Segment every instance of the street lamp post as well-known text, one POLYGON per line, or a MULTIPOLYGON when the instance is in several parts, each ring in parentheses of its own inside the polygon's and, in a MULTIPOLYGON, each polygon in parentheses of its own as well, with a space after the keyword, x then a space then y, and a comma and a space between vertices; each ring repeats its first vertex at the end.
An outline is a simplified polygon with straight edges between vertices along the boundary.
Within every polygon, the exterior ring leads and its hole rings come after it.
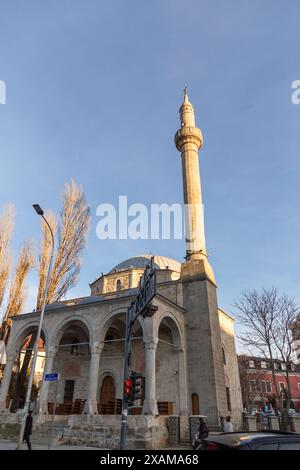
POLYGON ((51 227, 48 222, 44 216, 44 212, 38 204, 34 204, 33 207, 38 215, 42 217, 47 226, 50 231, 52 244, 51 253, 44 292, 39 324, 36 338, 33 349, 34 351, 33 357, 27 389, 23 414, 21 422, 20 431, 17 444, 17 449, 21 449, 22 445, 25 428, 29 407, 31 395, 33 381, 38 351, 38 344, 42 329, 42 325, 46 303, 51 271, 52 269, 53 258, 54 250, 54 236, 51 227))

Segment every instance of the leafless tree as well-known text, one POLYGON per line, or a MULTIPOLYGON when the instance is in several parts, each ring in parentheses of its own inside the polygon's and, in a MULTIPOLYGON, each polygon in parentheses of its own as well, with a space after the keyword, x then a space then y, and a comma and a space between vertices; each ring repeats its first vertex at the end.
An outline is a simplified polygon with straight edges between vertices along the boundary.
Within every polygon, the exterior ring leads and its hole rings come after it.
MULTIPOLYGON (((51 254, 52 244, 50 232, 48 228, 43 220, 41 220, 42 241, 41 242, 41 253, 39 259, 39 285, 37 299, 36 308, 38 311, 41 307, 43 298, 43 294, 45 289, 47 272, 50 260, 51 254)), ((57 222, 55 214, 51 211, 47 211, 45 216, 54 234, 56 233, 57 222)))
POLYGON ((236 315, 242 328, 243 333, 239 334, 239 339, 243 345, 251 351, 262 355, 270 364, 272 374, 273 384, 275 389, 280 411, 283 417, 283 426, 287 426, 287 416, 291 399, 289 373, 292 361, 292 337, 291 324, 296 320, 299 310, 293 299, 284 295, 280 296, 276 288, 272 288, 268 290, 264 288, 260 294, 255 290, 249 292, 243 293, 241 299, 235 302, 236 315), (286 365, 281 373, 286 377, 287 388, 282 390, 279 389, 276 379, 277 370, 275 364, 279 360, 286 365))
MULTIPOLYGON (((91 220, 90 213, 90 208, 86 203, 83 190, 72 179, 71 184, 66 183, 65 190, 63 197, 63 206, 58 221, 53 213, 47 213, 47 219, 54 233, 57 232, 57 248, 55 254, 53 267, 50 279, 46 302, 47 304, 59 301, 65 296, 69 289, 73 287, 76 283, 80 269, 81 255, 83 249, 86 243, 86 239, 91 220)), ((40 310, 42 303, 45 287, 45 283, 51 252, 51 241, 49 232, 42 220, 42 240, 41 253, 39 263, 39 285, 36 309, 40 310)), ((25 382, 36 337, 36 335, 32 334, 26 351, 21 369, 19 374, 16 386, 15 395, 12 405, 11 411, 16 411, 25 382)))
POLYGON ((280 392, 280 399, 281 409, 283 409, 283 419, 286 420, 285 427, 287 424, 287 418, 291 403, 291 390, 290 375, 293 365, 293 334, 292 327, 296 320, 299 314, 299 306, 297 306, 294 299, 285 295, 280 298, 281 305, 272 332, 278 357, 284 365, 284 370, 280 372, 285 378, 286 385, 280 392), (283 399, 285 402, 285 406, 283 406, 283 399))
POLYGON ((16 265, 14 274, 11 280, 10 285, 8 299, 2 325, 2 340, 7 344, 10 326, 10 316, 21 314, 26 300, 27 291, 25 283, 27 275, 34 265, 35 260, 33 247, 31 243, 28 242, 23 245, 16 265))
MULTIPOLYGON (((90 210, 85 201, 83 190, 72 179, 71 184, 66 183, 63 201, 63 206, 58 224, 53 216, 51 218, 52 227, 58 226, 58 247, 56 253, 47 296, 47 304, 59 301, 64 297, 68 290, 76 284, 80 268, 80 255, 86 243, 86 237, 90 223, 90 210)), ((37 301, 37 309, 41 308, 47 270, 50 253, 50 246, 49 231, 44 230, 42 244, 42 253, 40 259, 40 282, 37 301)))
POLYGON ((0 217, 0 307, 2 305, 8 281, 11 261, 10 243, 14 227, 14 209, 13 205, 7 205, 4 212, 0 217))

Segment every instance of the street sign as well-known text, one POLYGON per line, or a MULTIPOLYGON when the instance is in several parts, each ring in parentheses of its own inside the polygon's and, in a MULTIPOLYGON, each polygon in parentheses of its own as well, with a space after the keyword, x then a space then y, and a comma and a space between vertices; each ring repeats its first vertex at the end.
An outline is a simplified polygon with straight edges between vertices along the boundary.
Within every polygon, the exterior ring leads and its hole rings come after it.
POLYGON ((132 325, 139 315, 143 314, 149 304, 156 294, 156 270, 154 267, 153 257, 150 262, 146 267, 143 275, 141 280, 141 284, 138 293, 136 297, 130 306, 129 311, 130 318, 132 325))
POLYGON ((58 381, 59 379, 59 373, 48 373, 50 374, 45 374, 44 377, 44 381, 58 381))

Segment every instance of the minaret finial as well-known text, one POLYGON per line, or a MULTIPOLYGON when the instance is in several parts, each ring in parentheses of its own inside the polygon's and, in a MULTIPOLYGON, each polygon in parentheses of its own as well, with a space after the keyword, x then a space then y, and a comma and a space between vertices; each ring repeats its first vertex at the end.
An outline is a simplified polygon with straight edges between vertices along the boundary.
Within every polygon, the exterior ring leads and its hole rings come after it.
POLYGON ((188 101, 188 93, 187 86, 185 86, 184 89, 184 102, 188 101))

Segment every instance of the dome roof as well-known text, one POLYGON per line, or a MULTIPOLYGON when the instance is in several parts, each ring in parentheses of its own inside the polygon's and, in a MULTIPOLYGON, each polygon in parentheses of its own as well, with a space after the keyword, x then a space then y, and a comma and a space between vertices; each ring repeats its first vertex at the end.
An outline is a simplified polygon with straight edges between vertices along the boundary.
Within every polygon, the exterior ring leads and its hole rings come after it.
POLYGON ((154 264, 155 268, 160 269, 167 269, 167 266, 171 270, 175 271, 180 272, 181 268, 181 263, 171 258, 164 256, 159 256, 149 254, 150 255, 142 255, 133 257, 126 260, 120 263, 111 270, 110 273, 114 272, 128 269, 133 268, 137 268, 144 269, 151 259, 154 256, 154 264))

